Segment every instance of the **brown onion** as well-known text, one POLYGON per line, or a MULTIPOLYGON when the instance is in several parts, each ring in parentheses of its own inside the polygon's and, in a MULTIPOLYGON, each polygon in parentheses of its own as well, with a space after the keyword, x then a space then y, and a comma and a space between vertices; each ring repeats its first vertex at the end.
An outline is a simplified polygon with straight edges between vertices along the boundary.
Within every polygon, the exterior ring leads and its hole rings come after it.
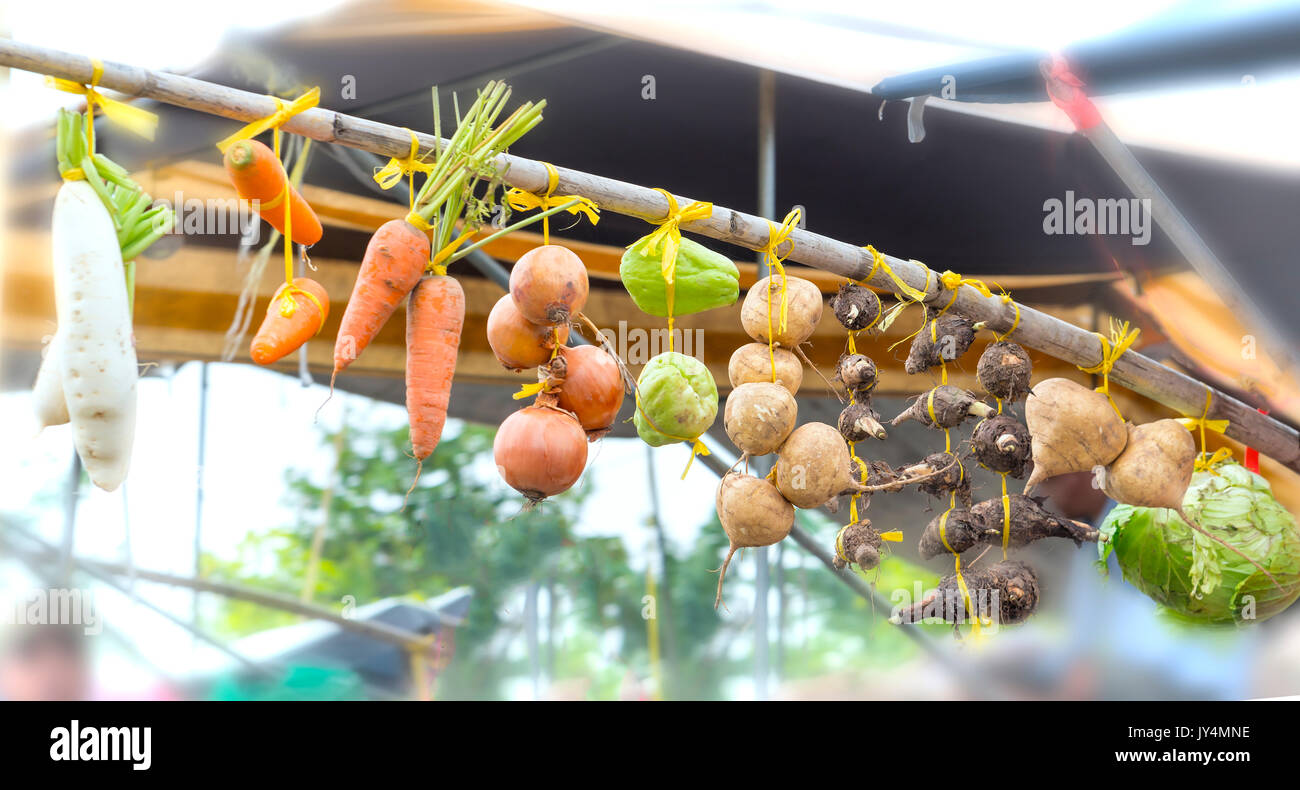
POLYGON ((584 470, 587 458, 586 435, 578 421, 570 414, 554 407, 535 404, 509 415, 499 428, 494 441, 494 460, 503 480, 528 499, 530 508, 547 497, 562 493, 574 485, 584 470))
POLYGON ((589 287, 586 267, 575 253, 560 245, 545 245, 529 251, 519 258, 511 272, 509 281, 510 293, 521 314, 528 320, 536 324, 567 324, 572 316, 582 310, 587 300, 589 287))
POLYGON ((624 396, 623 382, 618 365, 609 353, 596 346, 563 347, 561 354, 568 366, 558 397, 558 406, 575 414, 592 441, 607 432, 613 424, 622 405, 624 396))
POLYGON ((495 304, 487 319, 487 336, 489 344, 500 363, 508 369, 517 370, 536 367, 548 361, 552 355, 552 347, 558 330, 558 342, 563 344, 569 336, 568 325, 553 327, 531 323, 520 313, 510 295, 506 294, 495 304))

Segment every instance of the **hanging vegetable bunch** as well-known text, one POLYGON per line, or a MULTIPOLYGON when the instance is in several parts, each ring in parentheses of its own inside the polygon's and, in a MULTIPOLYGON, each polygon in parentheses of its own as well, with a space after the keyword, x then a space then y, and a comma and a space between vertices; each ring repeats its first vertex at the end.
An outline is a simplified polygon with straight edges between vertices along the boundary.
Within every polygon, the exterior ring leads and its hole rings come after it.
POLYGON ((58 327, 44 357, 34 388, 35 407, 41 427, 71 422, 76 450, 91 480, 102 489, 112 491, 122 483, 128 472, 135 428, 137 367, 132 324, 136 257, 171 229, 174 215, 166 206, 152 207, 153 200, 129 176, 126 170, 94 150, 93 115, 94 99, 86 116, 60 109, 57 122, 56 156, 63 183, 56 196, 51 228, 54 288, 58 327))

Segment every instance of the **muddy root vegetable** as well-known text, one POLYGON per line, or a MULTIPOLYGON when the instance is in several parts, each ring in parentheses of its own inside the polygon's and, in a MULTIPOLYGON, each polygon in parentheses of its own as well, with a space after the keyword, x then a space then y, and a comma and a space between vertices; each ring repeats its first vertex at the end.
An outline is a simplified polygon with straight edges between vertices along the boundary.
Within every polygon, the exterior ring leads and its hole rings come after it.
POLYGON ((1034 467, 1023 491, 1028 495, 1041 480, 1069 472, 1090 471, 1095 467, 1108 465, 1121 454, 1129 438, 1124 422, 1104 395, 1064 378, 1051 378, 1042 381, 1033 387, 1025 405, 1026 422, 1032 438, 1032 458, 1034 467))
POLYGON ((786 388, 792 395, 797 394, 802 382, 802 366, 797 356, 791 351, 781 348, 772 348, 769 355, 769 347, 763 343, 748 343, 737 348, 733 353, 728 364, 728 375, 732 388, 748 383, 765 382, 773 381, 773 360, 775 360, 776 382, 786 388))
POLYGON ((1013 625, 1022 622, 1034 613, 1038 604, 1039 590, 1036 572, 1022 561, 1004 561, 984 568, 964 570, 962 576, 974 613, 967 606, 967 598, 955 573, 945 577, 938 587, 912 606, 900 606, 890 618, 895 623, 944 622, 954 624, 969 622, 977 615, 983 623, 994 618, 999 625, 1013 625))
POLYGON ((1030 390, 1030 380, 1032 372, 1032 363, 1027 353, 1019 344, 1005 341, 998 341, 988 345, 979 360, 977 367, 977 377, 981 385, 989 394, 1006 402, 1015 402, 1024 397, 1030 390))
POLYGON ((887 438, 886 431, 879 421, 880 415, 866 402, 857 402, 848 405, 840 414, 838 425, 841 434, 847 441, 854 442, 862 441, 870 437, 882 440, 887 438))
POLYGON ((511 272, 509 280, 510 293, 521 315, 532 323, 548 325, 567 324, 572 316, 582 310, 588 298, 589 286, 587 270, 580 258, 567 248, 557 245, 545 245, 529 251, 519 258, 511 272))
MULTIPOLYGON (((1044 538, 1059 538, 1071 540, 1079 547, 1085 542, 1096 543, 1099 539, 1099 533, 1096 528, 1084 522, 1064 518, 1047 510, 1038 499, 1018 494, 1013 494, 1008 497, 1010 513, 1010 528, 1008 532, 1008 547, 1019 548, 1044 538)), ((1004 510, 1001 496, 975 504, 971 509, 971 513, 983 529, 984 541, 990 545, 1001 545, 1004 522, 1004 510)))
POLYGON ((933 517, 923 531, 919 544, 919 555, 926 560, 944 554, 960 554, 981 542, 982 528, 967 508, 953 508, 933 517))
POLYGON ((837 363, 836 372, 836 377, 846 388, 854 393, 857 399, 861 399, 870 393, 876 385, 878 380, 878 370, 873 360, 863 354, 847 354, 841 356, 837 363))
POLYGON ((871 570, 879 565, 883 540, 880 533, 872 527, 869 518, 843 527, 837 535, 832 566, 839 571, 851 564, 857 565, 860 570, 865 571, 871 570))
POLYGON ((953 452, 939 452, 928 455, 922 462, 902 469, 899 473, 905 479, 919 478, 918 490, 934 497, 942 497, 955 492, 959 501, 968 508, 972 500, 970 477, 961 461, 953 452))
POLYGON ((773 343, 786 348, 792 348, 807 340, 812 334, 822 317, 823 305, 820 289, 808 280, 792 276, 786 276, 787 320, 785 330, 781 328, 781 278, 770 276, 760 280, 750 288, 742 305, 741 320, 744 330, 755 340, 766 345, 769 337, 769 307, 773 343))
POLYGON ((862 484, 871 490, 861 493, 858 507, 863 508, 869 506, 872 494, 876 491, 887 491, 900 489, 905 483, 900 483, 898 473, 890 467, 888 463, 882 460, 875 460, 864 462, 851 456, 849 462, 849 474, 851 479, 862 484))
POLYGON ((847 445, 837 429, 823 423, 807 423, 795 429, 780 448, 776 468, 776 485, 782 495, 795 506, 807 509, 819 507, 834 500, 842 493, 856 489, 861 485, 850 476, 851 460, 847 445))
POLYGON ((916 374, 946 362, 951 362, 968 350, 975 336, 972 322, 968 318, 948 313, 927 321, 924 328, 914 337, 909 354, 905 362, 905 369, 908 374, 916 374))
POLYGON ((941 385, 919 396, 910 406, 891 421, 892 425, 897 426, 908 420, 914 420, 928 427, 939 429, 954 428, 970 416, 987 417, 995 412, 991 407, 958 388, 950 385, 941 385))
POLYGON ((597 346, 562 347, 558 359, 565 362, 565 371, 558 395, 558 406, 575 414, 592 442, 609 432, 623 403, 624 393, 622 375, 617 362, 608 352, 597 346))
POLYGON ((840 286, 836 294, 829 299, 829 306, 839 323, 850 331, 859 331, 873 325, 881 315, 881 305, 876 293, 865 287, 849 281, 840 286))
POLYGON ((975 427, 970 442, 972 453, 983 466, 997 473, 1003 473, 1021 480, 1028 471, 1032 455, 1032 442, 1028 428, 1009 415, 1001 414, 984 419, 975 427))
POLYGON ((719 520, 729 540, 729 550, 719 572, 715 609, 722 601, 723 584, 728 567, 738 549, 773 545, 786 537, 793 527, 795 515, 794 508, 768 480, 732 472, 724 475, 717 490, 716 507, 719 520))
POLYGON ((494 441, 494 461, 503 480, 526 497, 525 510, 530 509, 546 498, 566 491, 576 483, 584 470, 587 458, 587 437, 576 417, 554 406, 547 405, 540 396, 537 403, 512 414, 501 424, 494 441))
POLYGON ((738 449, 749 456, 760 456, 775 452, 782 444, 793 430, 797 420, 797 404, 794 398, 784 386, 767 382, 744 384, 734 389, 727 398, 724 410, 724 427, 728 436, 738 449))
POLYGON ((1124 449, 1100 474, 1103 492, 1118 502, 1139 507, 1166 507, 1181 512, 1183 499, 1192 477, 1197 450, 1192 434, 1177 420, 1163 419, 1148 424, 1127 426, 1128 437, 1124 449))
POLYGON ((505 368, 516 371, 539 366, 550 360, 557 340, 561 345, 567 341, 569 333, 569 325, 548 326, 535 324, 522 317, 510 295, 506 294, 499 299, 490 312, 487 321, 487 339, 497 359, 505 368))

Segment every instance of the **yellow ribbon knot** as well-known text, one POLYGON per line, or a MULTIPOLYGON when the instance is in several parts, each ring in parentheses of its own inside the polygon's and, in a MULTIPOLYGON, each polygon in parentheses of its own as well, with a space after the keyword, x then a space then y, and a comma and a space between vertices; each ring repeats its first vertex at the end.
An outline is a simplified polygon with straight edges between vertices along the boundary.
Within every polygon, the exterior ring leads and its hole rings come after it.
POLYGON ((78 95, 84 96, 87 103, 87 146, 89 151, 94 151, 93 115, 95 108, 99 109, 105 117, 138 135, 153 141, 158 123, 158 116, 139 107, 106 96, 97 90, 98 83, 102 76, 104 67, 100 60, 92 58, 92 78, 89 84, 85 85, 73 81, 47 76, 45 84, 58 90, 78 95))
POLYGON ((1190 431, 1199 431, 1200 449, 1193 467, 1199 471, 1208 470, 1217 474, 1212 467, 1222 462, 1232 458, 1232 450, 1227 447, 1221 447, 1212 454, 1207 452, 1205 431, 1209 430, 1220 433, 1225 433, 1230 424, 1228 419, 1209 419, 1208 415, 1211 408, 1214 392, 1211 388, 1207 386, 1205 405, 1201 417, 1197 418, 1186 417, 1178 418, 1179 422, 1190 431))
POLYGON ((1121 419, 1122 415, 1109 390, 1109 375, 1115 363, 1136 341, 1140 333, 1138 328, 1130 329, 1129 321, 1117 322, 1112 317, 1110 338, 1098 332, 1094 333, 1099 339, 1102 350, 1102 359, 1098 364, 1091 366, 1077 366, 1082 372, 1103 375, 1103 384, 1095 390, 1105 395, 1121 419))
POLYGON ((711 217, 713 206, 711 202, 695 201, 680 209, 675 198, 672 194, 661 188, 654 189, 664 195, 668 203, 668 212, 664 220, 650 220, 651 224, 659 225, 656 230, 634 243, 632 246, 640 245, 643 253, 647 255, 653 255, 660 251, 662 244, 661 265, 661 273, 665 281, 670 287, 673 283, 677 254, 681 241, 680 225, 684 222, 694 221, 711 217))
POLYGON ((982 295, 986 297, 992 297, 992 293, 988 286, 981 280, 964 278, 963 276, 950 270, 945 270, 940 276, 940 281, 944 288, 952 291, 956 291, 963 285, 967 285, 973 288, 982 295))
MULTIPOLYGON (((781 279, 779 325, 782 332, 786 331, 788 324, 788 309, 787 278, 782 262, 789 255, 789 251, 784 255, 779 254, 778 249, 787 241, 800 222, 802 214, 798 207, 788 213, 780 226, 769 221, 769 238, 767 244, 759 250, 766 256, 769 270, 774 270, 781 279)), ((771 337, 770 292, 769 287, 768 302, 769 339, 771 337)))
POLYGON ((290 102, 286 103, 277 97, 271 97, 277 105, 277 110, 266 117, 250 122, 233 134, 217 143, 218 149, 223 153, 232 145, 239 141, 251 139, 270 129, 278 129, 291 118, 319 104, 320 92, 319 87, 315 87, 290 102))
MULTIPOLYGON (((579 195, 553 195, 558 186, 559 174, 555 167, 549 163, 543 162, 548 172, 548 185, 544 194, 538 195, 515 187, 507 191, 504 196, 506 203, 515 211, 545 210, 576 201, 574 205, 566 209, 566 212, 576 216, 582 213, 594 226, 599 220, 599 208, 594 201, 579 195)), ((549 245, 549 217, 544 217, 543 222, 544 243, 549 245)))
POLYGON ((380 168, 375 168, 373 179, 382 189, 387 190, 397 185, 404 176, 412 175, 416 172, 428 174, 432 171, 433 165, 422 161, 419 156, 419 141, 416 133, 408 128, 404 130, 410 134, 411 144, 407 157, 403 158, 391 157, 387 164, 380 168))

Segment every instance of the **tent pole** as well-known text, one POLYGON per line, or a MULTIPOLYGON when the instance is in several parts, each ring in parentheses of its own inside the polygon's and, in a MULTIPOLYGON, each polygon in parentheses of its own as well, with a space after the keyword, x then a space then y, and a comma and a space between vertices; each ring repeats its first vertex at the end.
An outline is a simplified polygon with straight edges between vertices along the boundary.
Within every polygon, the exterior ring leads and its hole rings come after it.
MULTIPOLYGON (((1300 432, 1245 403, 1130 349, 1116 361, 1110 377, 1115 383, 1188 416, 1203 413, 1208 388, 1214 395, 1209 418, 1230 420, 1226 435, 1271 457, 1292 470, 1300 472, 1300 432)), ((960 286, 954 296, 923 263, 885 256, 886 261, 900 281, 926 293, 926 303, 951 304, 950 310, 1003 333, 1011 327, 1018 308, 1019 318, 1014 340, 1075 365, 1092 366, 1102 361, 1102 345, 1097 335, 1029 307, 983 296, 970 286, 960 286)), ((277 105, 271 97, 180 76, 105 61, 99 87, 237 120, 250 121, 272 115, 277 105)), ((408 156, 411 138, 404 129, 315 107, 292 118, 282 127, 288 132, 392 157, 408 156)), ((667 211, 667 198, 652 189, 557 166, 559 193, 584 195, 605 210, 645 219, 661 219, 667 211)), ((884 270, 872 272, 872 257, 862 248, 797 228, 790 236, 788 259, 859 281, 870 276, 869 284, 893 292, 896 287, 884 270)), ((91 58, 10 40, 0 40, 0 65, 85 83, 93 77, 91 58)), ((683 224, 682 229, 753 250, 764 246, 769 229, 765 219, 715 205, 711 217, 683 224)), ((508 185, 539 193, 547 189, 549 176, 542 162, 506 154, 495 162, 508 185)), ((439 143, 431 135, 416 133, 423 154, 439 143)))

